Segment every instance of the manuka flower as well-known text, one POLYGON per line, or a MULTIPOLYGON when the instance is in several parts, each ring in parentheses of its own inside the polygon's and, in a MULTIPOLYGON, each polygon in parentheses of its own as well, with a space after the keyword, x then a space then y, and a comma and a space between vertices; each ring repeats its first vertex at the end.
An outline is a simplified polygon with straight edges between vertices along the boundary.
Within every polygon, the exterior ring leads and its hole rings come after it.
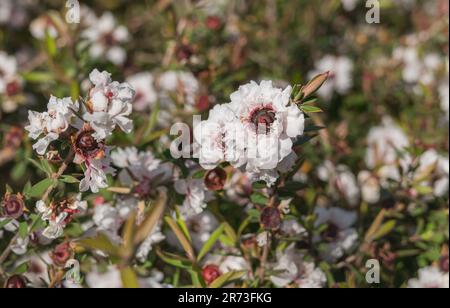
POLYGON ((98 140, 102 140, 111 135, 117 125, 125 132, 130 133, 133 127, 132 121, 128 118, 132 111, 132 103, 135 93, 129 84, 125 83, 119 83, 111 80, 111 74, 105 71, 100 72, 96 69, 89 76, 90 80, 94 86, 89 93, 86 109, 83 114, 84 120, 89 123, 91 127, 95 132, 94 137, 98 140))
POLYGON ((30 124, 24 128, 29 132, 30 139, 38 140, 33 146, 37 153, 41 155, 44 155, 50 143, 58 139, 60 135, 68 130, 71 124, 74 124, 75 120, 75 116, 74 112, 78 112, 78 104, 72 102, 71 98, 65 98, 61 99, 51 96, 51 97, 47 105, 47 112, 39 113, 34 111, 30 111, 28 116, 30 124))

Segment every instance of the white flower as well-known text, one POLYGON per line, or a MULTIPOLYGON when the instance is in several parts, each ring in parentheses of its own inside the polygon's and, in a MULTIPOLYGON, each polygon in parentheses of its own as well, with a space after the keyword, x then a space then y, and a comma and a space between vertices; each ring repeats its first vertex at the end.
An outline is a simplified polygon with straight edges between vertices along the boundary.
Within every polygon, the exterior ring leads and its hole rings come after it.
POLYGON ((96 69, 90 73, 90 79, 94 86, 89 92, 88 110, 83 115, 84 120, 88 122, 91 128, 95 130, 94 137, 98 140, 102 140, 111 135, 116 126, 119 126, 124 132, 129 133, 133 127, 132 121, 128 117, 132 111, 132 103, 135 93, 131 86, 126 83, 119 83, 111 80, 111 76, 107 71, 100 72, 96 69))
POLYGON ((89 50, 91 57, 97 59, 102 57, 116 65, 122 65, 126 59, 126 52, 120 45, 127 42, 129 39, 129 33, 126 27, 117 24, 117 22, 113 14, 109 12, 105 12, 99 19, 92 23, 87 29, 82 32, 81 36, 91 44, 89 50))
POLYGON ((278 171, 285 172, 290 169, 295 161, 296 157, 292 150, 293 140, 304 133, 304 116, 297 106, 290 105, 290 99, 292 88, 288 87, 284 90, 274 87, 271 81, 262 81, 259 85, 253 82, 240 87, 238 91, 231 95, 231 103, 215 107, 212 111, 208 120, 195 127, 194 136, 201 147, 200 152, 200 161, 203 167, 209 169, 213 168, 222 161, 227 161, 236 167, 245 165, 246 170, 252 180, 264 180, 270 185, 274 183, 278 177, 278 171))
POLYGON ((196 215, 201 213, 207 206, 207 202, 210 201, 212 195, 206 188, 202 179, 182 179, 176 181, 174 185, 176 192, 180 194, 185 196, 185 198, 181 210, 182 214, 188 217, 192 215, 196 215))
POLYGON ((299 288, 321 288, 325 286, 326 280, 326 276, 320 269, 315 267, 314 263, 306 262, 304 260, 304 256, 295 249, 294 243, 283 251, 277 251, 277 263, 273 264, 273 271, 278 272, 277 274, 273 274, 270 279, 276 287, 285 287, 290 284, 294 284, 299 288))
POLYGON ((361 188, 361 196, 364 201, 370 204, 376 203, 380 200, 381 194, 381 190, 379 180, 370 172, 366 170, 362 170, 358 175, 358 182, 361 188))
POLYGON ((361 0, 341 0, 342 5, 345 10, 348 11, 353 11, 357 6, 359 1, 361 0))
POLYGON ((45 39, 47 35, 52 38, 56 38, 58 35, 58 31, 53 21, 50 16, 44 15, 37 18, 31 22, 30 27, 30 31, 33 37, 39 40, 43 40, 45 39))
POLYGON ((284 220, 281 226, 281 230, 283 234, 291 237, 295 237, 304 236, 308 234, 305 228, 301 225, 295 220, 291 219, 292 220, 284 220))
POLYGON ((449 274, 441 272, 440 270, 434 267, 426 267, 419 270, 418 278, 411 279, 408 283, 408 288, 449 288, 449 274))
POLYGON ((111 154, 111 158, 114 165, 123 169, 119 174, 119 178, 123 184, 130 185, 135 180, 141 181, 145 179, 154 179, 158 176, 163 176, 166 171, 164 168, 161 168, 161 161, 155 158, 151 152, 147 151, 143 151, 139 152, 137 148, 133 147, 128 147, 126 148, 119 148, 111 154))
POLYGON ((157 226, 142 243, 139 247, 136 254, 136 257, 139 261, 144 262, 147 260, 148 255, 151 250, 153 245, 158 243, 164 240, 165 238, 164 234, 161 233, 161 227, 157 226))
MULTIPOLYGON (((219 224, 215 216, 208 211, 204 211, 200 214, 196 215, 192 215, 185 217, 185 222, 191 236, 193 246, 196 250, 200 250, 210 237, 213 232, 218 228, 219 224)), ((168 242, 172 245, 177 247, 181 249, 182 248, 179 243, 174 234, 172 232, 168 234, 168 242)))
POLYGON ((1 107, 4 111, 9 113, 15 111, 18 105, 16 96, 22 91, 23 85, 23 80, 19 75, 17 71, 17 61, 15 57, 7 55, 4 51, 0 51, 0 99, 2 100, 1 107))
POLYGON ((108 187, 107 178, 108 174, 114 175, 115 171, 110 165, 110 158, 103 158, 101 159, 94 159, 86 162, 86 169, 84 173, 84 178, 81 180, 79 190, 83 192, 90 190, 94 193, 97 193, 101 189, 108 187))
POLYGON ((420 182, 424 186, 433 186, 433 191, 435 196, 440 197, 448 194, 449 186, 449 161, 448 157, 444 157, 440 155, 434 149, 430 149, 425 152, 420 156, 419 161, 419 166, 415 172, 414 177, 415 181, 420 182))
POLYGON ((115 289, 122 288, 122 281, 120 271, 116 267, 112 266, 108 266, 107 271, 100 272, 97 267, 86 275, 86 281, 87 285, 91 288, 113 288, 115 289))
POLYGON ((311 78, 317 75, 324 72, 329 71, 331 72, 329 77, 326 83, 319 89, 318 94, 327 100, 331 99, 334 92, 343 95, 347 94, 353 85, 353 73, 354 65, 351 59, 347 57, 341 56, 325 55, 320 61, 316 63, 315 69, 307 75, 311 78))
POLYGON ((259 247, 263 247, 267 245, 269 235, 267 231, 264 231, 257 235, 256 240, 259 247))
POLYGON ((194 106, 196 103, 199 90, 199 83, 193 74, 189 72, 177 71, 167 71, 162 74, 159 78, 159 82, 158 82, 161 93, 160 93, 163 104, 165 103, 172 104, 173 102, 170 96, 176 94, 184 98, 185 108, 192 110, 190 107, 194 106))
POLYGON ((155 88, 154 83, 154 78, 151 73, 143 72, 128 77, 127 82, 133 87, 136 92, 135 98, 133 104, 133 109, 140 111, 144 111, 154 107, 158 99, 158 94, 155 88))
POLYGON ((315 223, 316 227, 325 225, 326 229, 322 232, 320 236, 314 236, 313 241, 316 243, 321 243, 325 242, 325 249, 321 253, 321 257, 328 262, 334 262, 339 259, 355 247, 358 239, 358 235, 356 231, 352 226, 356 221, 358 215, 354 212, 348 211, 338 208, 330 208, 328 209, 319 207, 314 211, 317 216, 317 219, 315 223))
POLYGON ((343 165, 339 165, 335 167, 331 162, 327 160, 318 168, 318 177, 323 181, 327 181, 331 184, 329 184, 330 193, 336 198, 344 197, 348 204, 352 206, 357 206, 359 202, 360 194, 359 188, 357 184, 357 181, 355 176, 347 166, 343 165))
POLYGON ((29 238, 27 235, 25 238, 19 237, 11 247, 12 252, 17 255, 22 255, 26 253, 29 242, 29 238))
POLYGON ((403 150, 409 146, 409 142, 408 138, 401 128, 396 125, 390 118, 384 118, 381 125, 370 129, 367 139, 368 148, 366 153, 365 160, 367 166, 372 169, 382 168, 378 170, 378 174, 382 181, 382 186, 385 179, 400 180, 400 175, 398 171, 398 167, 405 167, 409 165, 410 157, 406 154, 402 156, 399 155, 403 150))
POLYGON ((70 97, 60 99, 53 96, 52 95, 47 105, 47 111, 42 113, 31 111, 29 111, 28 117, 30 124, 24 128, 29 132, 30 139, 38 140, 33 146, 33 147, 39 155, 44 155, 50 143, 58 139, 60 134, 68 130, 68 129, 73 122, 75 117, 74 112, 78 111, 78 103, 73 103, 70 97))
POLYGON ((207 121, 203 121, 194 128, 194 138, 201 146, 199 152, 199 158, 201 166, 206 169, 214 169, 220 163, 224 161, 228 161, 235 167, 239 167, 245 164, 245 132, 243 124, 239 121, 234 112, 230 109, 228 105, 217 105, 211 110, 207 121))
POLYGON ((42 234, 44 236, 49 239, 56 239, 62 236, 64 231, 65 225, 66 225, 65 221, 68 215, 65 211, 57 216, 55 220, 51 220, 49 221, 49 225, 45 228, 42 234))
POLYGON ((205 264, 213 264, 218 266, 221 273, 224 274, 234 271, 248 271, 249 267, 247 262, 244 258, 240 256, 228 255, 209 255, 206 259, 205 264))

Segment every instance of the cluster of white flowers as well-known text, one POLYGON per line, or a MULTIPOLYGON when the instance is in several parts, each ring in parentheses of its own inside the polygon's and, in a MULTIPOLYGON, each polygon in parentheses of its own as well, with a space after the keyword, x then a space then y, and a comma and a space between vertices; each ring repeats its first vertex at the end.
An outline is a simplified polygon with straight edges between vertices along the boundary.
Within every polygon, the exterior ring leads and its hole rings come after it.
POLYGON ((70 201, 67 205, 63 210, 61 206, 55 208, 51 205, 47 205, 43 200, 39 200, 36 204, 36 208, 41 216, 42 220, 48 222, 48 226, 43 230, 42 235, 49 239, 56 239, 62 236, 64 229, 71 217, 75 213, 82 213, 86 211, 88 206, 86 201, 82 201, 81 194, 78 194, 74 201, 70 201))
POLYGON ((271 280, 276 287, 286 287, 292 284, 299 288, 323 288, 327 282, 326 276, 321 269, 315 267, 314 263, 304 261, 304 257, 300 252, 295 249, 295 244, 292 244, 283 251, 277 251, 277 262, 273 266, 273 270, 278 273, 271 276, 271 280))
POLYGON ((329 77, 326 83, 318 90, 318 94, 326 100, 330 100, 335 92, 341 95, 346 95, 353 86, 353 77, 354 63, 350 58, 343 56, 326 55, 315 64, 315 69, 308 74, 309 77, 312 78, 317 75, 324 72, 328 71, 332 72, 329 77))
POLYGON ((114 174, 114 169, 110 167, 110 160, 109 156, 110 148, 105 145, 105 138, 111 135, 116 126, 120 127, 124 132, 130 132, 133 126, 131 121, 128 117, 132 111, 131 102, 134 96, 134 90, 126 83, 119 83, 111 80, 110 74, 106 72, 99 72, 96 68, 90 75, 90 79, 93 85, 91 89, 86 103, 73 102, 70 98, 59 99, 52 96, 47 106, 47 111, 41 113, 29 110, 29 125, 25 127, 32 139, 39 140, 32 146, 40 156, 45 154, 50 143, 60 138, 61 134, 66 133, 70 137, 75 154, 74 163, 79 164, 84 164, 86 167, 84 179, 80 182, 80 191, 86 191, 90 189, 94 193, 107 186, 107 174, 114 174))
POLYGON ((102 16, 95 20, 89 22, 90 26, 82 32, 81 37, 89 42, 90 45, 89 50, 90 56, 95 59, 100 59, 102 57, 116 65, 122 65, 126 59, 126 50, 120 45, 129 41, 129 33, 126 27, 118 24, 114 16, 111 12, 105 12, 102 16))
POLYGON ((23 26, 26 22, 28 18, 27 7, 33 4, 34 0, 2 0, 0 3, 0 25, 5 24, 15 28, 23 26))
POLYGON ((230 103, 216 106, 210 113, 208 120, 203 121, 194 128, 194 139, 200 145, 199 152, 200 164, 206 169, 212 169, 225 160, 236 168, 244 168, 253 181, 264 180, 270 186, 274 184, 279 176, 278 171, 285 172, 291 169, 297 157, 292 149, 294 140, 304 133, 304 115, 296 105, 291 104, 290 99, 292 90, 290 86, 283 90, 274 87, 270 81, 263 81, 259 84, 253 82, 240 87, 238 91, 232 94, 230 103))
POLYGON ((449 289, 449 273, 440 271, 437 267, 427 267, 426 268, 420 269, 419 272, 418 278, 416 278, 409 280, 408 285, 409 288, 421 288, 419 289, 428 288, 434 289, 439 288, 444 288, 449 289))
POLYGON ((449 157, 441 155, 434 149, 430 149, 421 154, 418 158, 418 167, 414 170, 410 170, 413 163, 413 159, 410 154, 405 151, 410 144, 408 137, 401 128, 396 125, 391 118, 385 118, 380 126, 373 127, 369 132, 367 139, 368 147, 365 159, 366 165, 371 171, 363 170, 358 175, 358 181, 361 188, 361 196, 364 201, 370 203, 375 203, 379 201, 381 197, 381 188, 388 188, 391 181, 402 184, 404 176, 415 184, 432 188, 432 193, 437 197, 443 196, 448 193, 449 173, 449 157))
POLYGON ((0 50, 0 97, 2 102, 0 107, 6 112, 11 112, 15 110, 17 105, 13 97, 20 93, 23 86, 23 82, 18 74, 17 69, 18 67, 16 58, 14 56, 10 56, 4 52, 0 50))
POLYGON ((74 103, 70 97, 60 99, 53 96, 51 96, 47 106, 47 111, 41 112, 29 111, 28 117, 30 124, 24 128, 29 132, 29 137, 35 140, 39 140, 32 146, 40 156, 45 154, 50 143, 58 139, 60 135, 68 130, 71 125, 75 125, 76 119, 75 111, 76 113, 79 108, 78 102, 74 103))

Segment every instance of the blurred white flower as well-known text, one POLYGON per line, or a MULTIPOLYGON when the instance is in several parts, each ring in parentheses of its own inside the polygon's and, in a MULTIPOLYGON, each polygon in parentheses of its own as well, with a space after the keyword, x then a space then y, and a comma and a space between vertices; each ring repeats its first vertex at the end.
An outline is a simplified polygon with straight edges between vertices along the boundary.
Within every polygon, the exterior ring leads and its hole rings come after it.
POLYGON ((95 59, 99 59, 103 57, 109 61, 116 65, 122 65, 126 59, 126 51, 121 45, 129 40, 129 33, 126 27, 118 24, 114 16, 111 12, 105 12, 101 17, 92 22, 90 26, 82 32, 81 37, 87 40, 90 44, 89 52, 91 57, 95 59))
POLYGON ((16 110, 18 106, 16 96, 21 93, 23 86, 23 80, 19 75, 17 70, 18 66, 17 60, 14 56, 10 56, 4 52, 0 50, 0 98, 2 98, 1 108, 6 112, 12 112, 16 110))
POLYGON ((202 179, 181 179, 176 181, 174 185, 176 192, 180 194, 185 196, 183 204, 181 209, 181 213, 186 216, 196 215, 201 213, 207 206, 207 202, 211 200, 212 193, 207 190, 202 179))
POLYGON ((409 280, 408 284, 408 288, 434 288, 432 289, 441 288, 449 288, 449 274, 441 272, 438 268, 432 267, 426 267, 419 270, 418 277, 413 279, 409 280))
POLYGON ((139 247, 136 253, 136 257, 139 261, 144 262, 147 260, 148 255, 152 249, 152 245, 159 243, 165 239, 165 235, 161 233, 161 227, 157 226, 148 236, 142 243, 139 247))
POLYGON ((388 179, 396 180, 400 180, 399 168, 402 167, 406 170, 410 163, 410 156, 402 153, 409 145, 409 141, 407 136, 400 127, 395 124, 392 119, 386 117, 380 126, 377 126, 370 129, 367 139, 367 143, 368 147, 365 158, 366 165, 373 170, 378 169, 377 172, 381 182, 381 185, 385 185, 388 179))
POLYGON ((167 71, 160 75, 158 82, 158 87, 160 91, 160 98, 161 98, 163 107, 167 104, 171 105, 174 103, 172 99, 173 95, 180 98, 181 97, 184 104, 184 108, 189 111, 193 111, 192 107, 196 104, 199 93, 200 86, 198 81, 194 75, 190 72, 178 71, 167 71))
POLYGON ((273 264, 273 271, 277 272, 277 274, 273 274, 270 279, 276 287, 285 287, 292 284, 299 288, 323 288, 327 282, 325 274, 320 269, 315 267, 314 263, 304 261, 304 257, 300 252, 295 249, 295 244, 292 244, 283 251, 277 251, 277 262, 273 264))
POLYGON ((357 206, 359 203, 360 195, 360 191, 358 185, 357 180, 355 176, 347 166, 343 165, 334 166, 333 162, 326 160, 323 164, 318 167, 318 177, 323 181, 329 182, 329 186, 330 194, 337 199, 344 197, 348 204, 352 206, 357 206))
POLYGON ((33 37, 39 40, 43 40, 48 36, 52 38, 56 38, 59 34, 57 29, 51 17, 47 15, 43 15, 33 20, 30 25, 30 31, 33 37))
POLYGON ((154 85, 155 79, 151 73, 146 72, 142 72, 128 77, 127 81, 134 89, 136 93, 133 103, 133 109, 139 111, 145 111, 154 107, 158 99, 158 94, 156 90, 154 85))
POLYGON ((29 242, 29 238, 27 235, 25 238, 19 237, 14 243, 11 247, 11 251, 15 254, 18 255, 22 255, 26 253, 27 251, 28 246, 29 242))
POLYGON ((361 196, 364 201, 370 204, 376 203, 380 200, 381 194, 381 189, 379 181, 377 177, 367 170, 362 170, 358 175, 358 182, 361 188, 361 196))
POLYGON ((346 95, 353 86, 353 74, 354 66, 353 61, 349 58, 344 56, 340 56, 326 55, 315 64, 315 69, 308 74, 310 79, 319 74, 325 72, 329 71, 330 73, 329 77, 326 83, 319 89, 318 94, 327 100, 331 99, 334 92, 336 92, 341 95, 346 95))
POLYGON ((333 207, 331 208, 324 208, 320 207, 315 210, 315 214, 317 215, 317 219, 315 223, 316 227, 323 226, 325 227, 324 231, 319 235, 314 235, 313 242, 317 244, 322 242, 324 245, 324 250, 320 252, 322 258, 329 262, 334 262, 342 257, 353 249, 357 243, 358 237, 357 230, 351 227, 357 221, 357 216, 356 212, 348 211, 338 208, 333 207))

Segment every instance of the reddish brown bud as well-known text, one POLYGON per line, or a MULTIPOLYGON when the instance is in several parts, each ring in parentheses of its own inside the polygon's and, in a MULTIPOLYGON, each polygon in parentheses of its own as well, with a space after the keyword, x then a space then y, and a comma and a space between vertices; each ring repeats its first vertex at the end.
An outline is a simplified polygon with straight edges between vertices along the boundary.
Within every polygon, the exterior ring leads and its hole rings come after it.
POLYGON ((221 273, 219 267, 215 265, 208 265, 204 267, 202 271, 202 276, 207 285, 209 285, 217 279, 217 278, 221 276, 221 273))
POLYGON ((9 218, 15 219, 19 218, 23 214, 25 206, 22 195, 20 194, 14 194, 6 193, 3 199, 2 204, 1 210, 2 214, 3 215, 9 218))
POLYGON ((5 285, 5 288, 26 288, 27 283, 25 277, 18 275, 13 275, 15 276, 11 276, 7 281, 5 285))
POLYGON ((264 208, 261 214, 260 218, 260 222, 263 227, 268 230, 277 230, 280 228, 282 220, 281 219, 281 212, 275 207, 267 206, 269 207, 264 208))
POLYGON ((56 246, 54 250, 50 253, 50 256, 52 260, 55 265, 60 267, 64 267, 68 260, 72 258, 73 258, 74 253, 72 248, 69 243, 63 243, 57 246, 56 246))
POLYGON ((19 148, 22 142, 23 138, 23 132, 22 128, 18 127, 11 127, 7 133, 5 135, 3 142, 5 148, 11 148, 15 149, 19 148))
POLYGON ((189 45, 185 44, 180 44, 176 49, 176 56, 179 62, 180 61, 184 61, 188 60, 193 56, 194 52, 194 51, 189 45))
POLYGON ((209 190, 214 191, 218 191, 223 189, 226 183, 227 177, 227 173, 223 169, 219 167, 209 171, 206 173, 204 181, 205 185, 209 190))
POLYGON ((6 86, 6 95, 9 96, 14 96, 20 93, 20 86, 19 82, 15 81, 10 81, 6 86))
POLYGON ((220 17, 216 16, 209 16, 206 21, 205 23, 207 28, 214 31, 220 30, 222 26, 222 21, 220 17))

